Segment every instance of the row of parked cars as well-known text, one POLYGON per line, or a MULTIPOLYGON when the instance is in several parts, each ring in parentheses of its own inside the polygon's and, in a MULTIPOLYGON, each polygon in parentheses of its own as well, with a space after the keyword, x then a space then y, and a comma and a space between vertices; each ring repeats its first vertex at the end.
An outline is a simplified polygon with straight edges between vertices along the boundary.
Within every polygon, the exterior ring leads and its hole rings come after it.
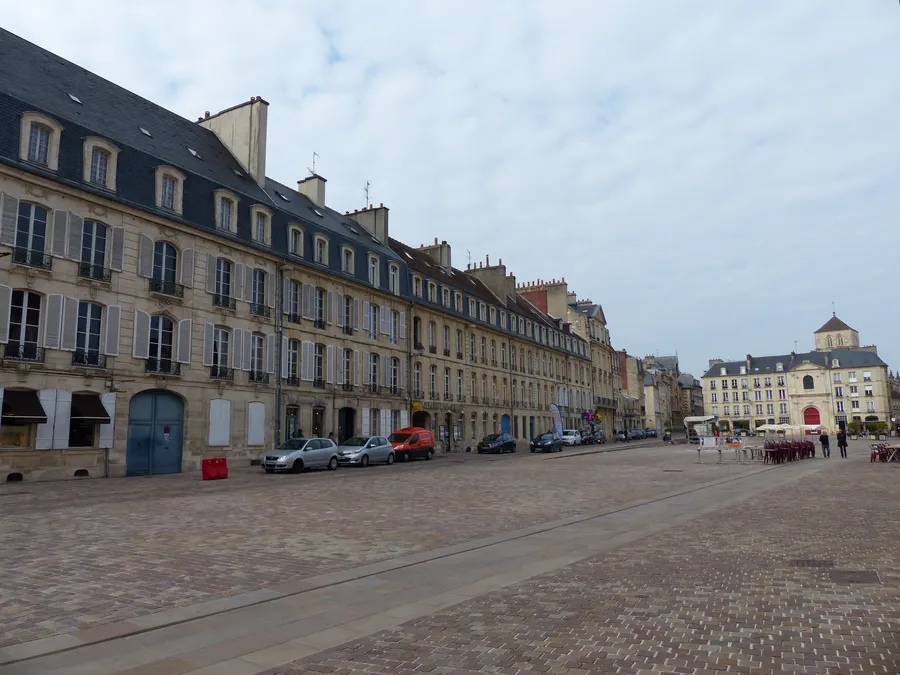
POLYGON ((616 441, 634 440, 639 440, 647 438, 658 438, 658 430, 651 428, 646 429, 633 429, 626 432, 620 430, 616 435, 616 441))
POLYGON ((329 438, 312 438, 298 437, 289 439, 275 450, 266 452, 260 462, 266 473, 281 472, 291 472, 298 473, 306 469, 323 468, 334 470, 341 466, 358 466, 363 467, 379 463, 390 465, 397 461, 407 461, 420 458, 430 460, 434 455, 435 450, 433 434, 428 430, 416 426, 395 431, 388 436, 368 435, 355 436, 344 441, 339 445, 329 438))

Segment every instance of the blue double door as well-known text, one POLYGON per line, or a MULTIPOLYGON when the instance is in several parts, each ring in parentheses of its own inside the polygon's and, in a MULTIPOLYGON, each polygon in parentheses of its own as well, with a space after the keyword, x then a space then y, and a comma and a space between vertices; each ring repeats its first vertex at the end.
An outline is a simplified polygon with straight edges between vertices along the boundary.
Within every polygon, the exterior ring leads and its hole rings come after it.
POLYGON ((182 399, 171 393, 163 391, 147 391, 135 395, 130 401, 126 463, 126 475, 131 476, 156 474, 179 473, 182 468, 182 451, 184 412, 184 405, 182 399))

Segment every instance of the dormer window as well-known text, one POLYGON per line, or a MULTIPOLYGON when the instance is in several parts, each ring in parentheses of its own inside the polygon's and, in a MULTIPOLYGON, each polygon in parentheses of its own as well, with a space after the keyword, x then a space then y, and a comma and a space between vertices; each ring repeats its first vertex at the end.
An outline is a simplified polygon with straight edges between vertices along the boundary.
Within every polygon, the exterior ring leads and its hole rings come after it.
POLYGON ((725 367, 721 367, 720 370, 720 375, 725 376, 727 373, 727 368, 725 367))
POLYGON ((83 180, 94 185, 113 191, 116 189, 116 176, 117 158, 119 150, 116 146, 103 139, 95 137, 87 137, 84 142, 84 148, 83 161, 84 165, 83 180))
POLYGON ((429 302, 436 302, 437 294, 437 285, 433 282, 428 282, 428 296, 427 298, 429 302))
POLYGON ((158 167, 156 177, 156 202, 158 207, 178 214, 182 214, 182 202, 184 175, 176 169, 169 167, 158 167))
POLYGON ((109 157, 109 153, 103 149, 94 147, 91 156, 89 182, 105 187, 107 180, 109 157))
POLYGON ((271 222, 272 214, 268 209, 260 205, 255 205, 251 207, 251 237, 254 242, 267 246, 271 245, 271 222))
POLYGON ((741 375, 745 375, 747 372, 746 366, 741 366, 740 369, 740 373, 741 375))
POLYGON ((776 371, 779 372, 783 372, 783 363, 779 362, 777 363, 776 364, 776 371))
POLYGON ((413 292, 416 297, 422 297, 422 279, 416 275, 413 279, 413 292))
POLYGON ((836 358, 832 360, 832 367, 835 368, 840 368, 839 359, 836 358))
POLYGON ((463 310, 463 297, 461 293, 455 293, 454 299, 455 305, 455 310, 461 314, 463 310))
POLYGON ((442 290, 442 304, 446 307, 450 307, 450 290, 445 287, 442 290))
POLYGON ((341 257, 342 261, 342 272, 353 275, 355 272, 355 257, 353 249, 347 245, 342 248, 342 253, 341 257))
POLYGON ((296 226, 291 226, 289 230, 289 251, 292 256, 303 257, 303 230, 296 226))
POLYGON ((328 265, 328 240, 324 237, 320 235, 316 235, 314 239, 315 245, 315 256, 314 258, 315 262, 324 265, 328 265))
POLYGON ((28 161, 46 166, 48 162, 48 157, 50 133, 49 129, 43 125, 38 123, 31 123, 28 148, 28 161))
POLYGON ((225 190, 217 190, 214 194, 216 209, 216 228, 222 230, 233 233, 236 233, 237 203, 237 197, 230 192, 225 190))
POLYGON ((379 261, 378 257, 374 255, 370 255, 368 259, 368 280, 370 284, 376 287, 380 286, 379 273, 379 261))
POLYGON ((496 323, 496 312, 495 308, 491 307, 489 310, 489 321, 492 325, 496 323))
POLYGON ((390 292, 396 295, 400 295, 399 272, 399 267, 393 263, 388 266, 389 278, 389 288, 390 292))
POLYGON ((476 305, 475 300, 470 298, 469 300, 468 307, 468 312, 469 316, 473 317, 474 319, 476 310, 476 305))

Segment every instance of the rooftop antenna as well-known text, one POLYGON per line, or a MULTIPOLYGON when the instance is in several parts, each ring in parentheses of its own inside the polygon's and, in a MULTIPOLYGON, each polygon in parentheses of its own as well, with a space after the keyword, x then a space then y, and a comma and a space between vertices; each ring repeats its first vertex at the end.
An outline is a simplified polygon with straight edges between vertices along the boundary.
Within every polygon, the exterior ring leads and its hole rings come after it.
POLYGON ((467 249, 467 253, 468 257, 467 262, 470 267, 471 265, 471 253, 469 249, 467 249))
POLYGON ((371 183, 367 180, 365 184, 365 190, 364 188, 365 196, 365 206, 367 207, 370 202, 370 189, 371 183))
POLYGON ((836 302, 832 301, 833 317, 836 317, 835 308, 835 303, 836 302))
POLYGON ((794 341, 795 347, 795 353, 796 353, 798 345, 798 341, 796 340, 794 341))
POLYGON ((321 156, 319 156, 316 152, 313 152, 312 161, 312 168, 308 167, 307 166, 309 172, 313 175, 316 175, 316 169, 315 171, 316 163, 316 159, 321 156))

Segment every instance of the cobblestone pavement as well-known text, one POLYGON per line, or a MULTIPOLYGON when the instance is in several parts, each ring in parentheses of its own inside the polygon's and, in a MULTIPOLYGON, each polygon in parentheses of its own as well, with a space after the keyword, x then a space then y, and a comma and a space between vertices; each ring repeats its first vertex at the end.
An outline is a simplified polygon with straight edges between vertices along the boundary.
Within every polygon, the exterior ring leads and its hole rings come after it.
POLYGON ((900 512, 898 508, 900 465, 869 465, 860 445, 849 461, 832 457, 833 467, 768 494, 764 500, 701 519, 657 537, 570 566, 490 594, 270 672, 282 675, 380 673, 496 673, 555 673, 573 675, 599 673, 712 675, 722 673, 900 674, 900 512), (877 572, 882 583, 848 583, 836 577, 849 570, 877 572))
POLYGON ((429 462, 292 475, 268 475, 258 471, 234 471, 228 481, 208 482, 186 475, 57 483, 27 483, 0 487, 0 570, 0 647, 252 590, 275 583, 338 570, 525 527, 758 470, 760 465, 696 463, 696 454, 687 447, 660 446, 581 456, 523 454, 499 456, 451 455, 429 462))

